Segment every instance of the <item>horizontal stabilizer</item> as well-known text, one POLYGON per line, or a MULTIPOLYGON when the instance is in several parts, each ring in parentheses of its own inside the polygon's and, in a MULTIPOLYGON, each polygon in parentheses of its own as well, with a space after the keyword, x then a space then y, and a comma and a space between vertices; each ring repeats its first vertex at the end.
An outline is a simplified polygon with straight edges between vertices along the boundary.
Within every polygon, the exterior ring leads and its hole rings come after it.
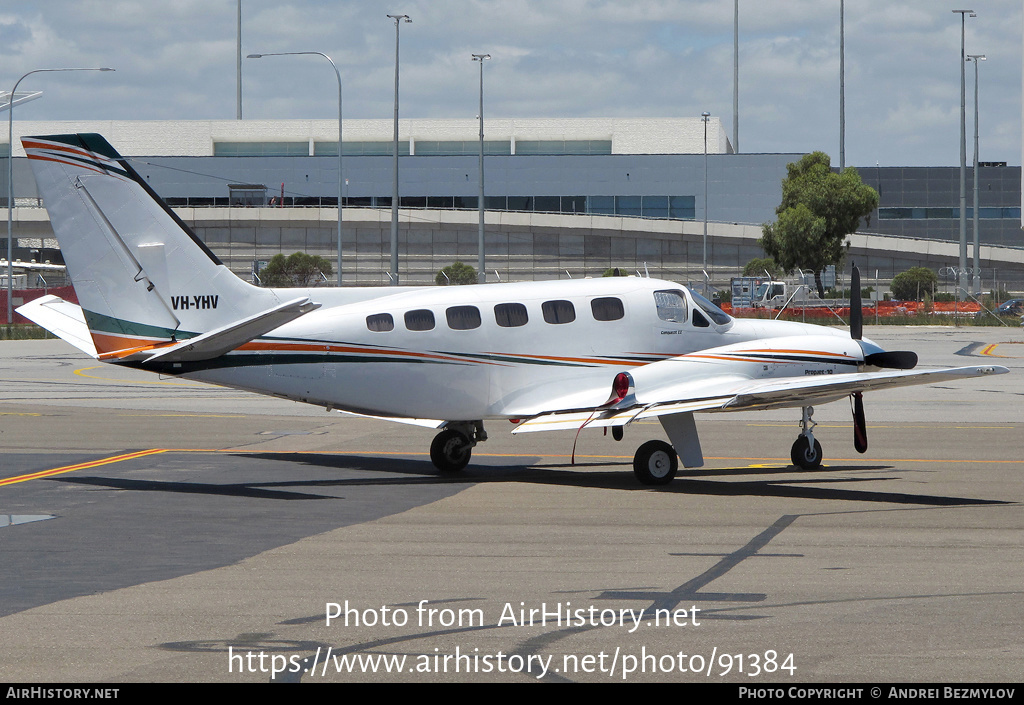
POLYGON ((192 362, 216 358, 307 313, 320 307, 320 304, 314 303, 307 297, 302 297, 213 330, 160 350, 146 359, 147 363, 156 361, 165 362, 192 362))
POLYGON ((17 309, 19 314, 39 325, 94 358, 99 357, 80 306, 66 301, 55 295, 47 295, 28 302, 17 309))

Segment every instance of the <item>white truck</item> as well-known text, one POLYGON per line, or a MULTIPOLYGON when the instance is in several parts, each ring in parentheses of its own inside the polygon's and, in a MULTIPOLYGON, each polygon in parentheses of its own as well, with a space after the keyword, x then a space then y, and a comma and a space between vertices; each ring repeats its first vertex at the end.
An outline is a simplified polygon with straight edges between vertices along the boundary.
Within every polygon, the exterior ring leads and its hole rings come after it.
POLYGON ((736 277, 731 280, 732 296, 732 307, 737 308, 780 308, 787 302, 797 288, 802 288, 796 298, 802 303, 806 297, 806 288, 801 285, 795 285, 765 277, 736 277))

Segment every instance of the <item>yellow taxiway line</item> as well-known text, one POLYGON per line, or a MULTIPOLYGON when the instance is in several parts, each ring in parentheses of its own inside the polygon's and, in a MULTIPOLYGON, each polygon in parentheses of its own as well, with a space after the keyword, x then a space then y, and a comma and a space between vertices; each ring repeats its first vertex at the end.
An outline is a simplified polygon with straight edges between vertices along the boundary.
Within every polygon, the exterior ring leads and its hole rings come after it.
POLYGON ((57 475, 83 469, 97 467, 142 457, 167 452, 163 449, 150 449, 101 459, 52 469, 4 479, 0 479, 0 486, 8 485, 57 475))

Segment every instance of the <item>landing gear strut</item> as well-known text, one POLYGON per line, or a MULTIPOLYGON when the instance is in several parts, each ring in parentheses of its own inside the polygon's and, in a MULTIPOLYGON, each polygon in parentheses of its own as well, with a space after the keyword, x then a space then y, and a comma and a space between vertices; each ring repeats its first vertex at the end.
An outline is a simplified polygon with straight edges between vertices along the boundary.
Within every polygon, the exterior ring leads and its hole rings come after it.
POLYGON ((813 436, 813 427, 817 425, 812 419, 813 407, 803 407, 801 422, 801 434, 794 443, 791 450, 791 459, 794 465, 805 470, 814 470, 820 468, 823 456, 821 445, 813 436))
POLYGON ((449 473, 459 472, 467 466, 470 460, 473 447, 479 442, 484 442, 488 438, 481 421, 473 422, 449 422, 443 431, 436 436, 431 444, 430 451, 431 460, 435 467, 442 472, 449 473))

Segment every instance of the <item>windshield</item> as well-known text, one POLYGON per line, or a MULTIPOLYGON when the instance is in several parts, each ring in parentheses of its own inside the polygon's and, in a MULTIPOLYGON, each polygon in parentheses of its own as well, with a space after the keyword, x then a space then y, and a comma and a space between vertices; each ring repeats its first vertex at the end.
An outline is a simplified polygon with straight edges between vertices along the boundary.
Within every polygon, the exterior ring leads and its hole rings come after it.
POLYGON ((702 310, 718 325, 726 325, 732 321, 731 317, 710 301, 698 293, 692 288, 688 289, 696 305, 702 310))

